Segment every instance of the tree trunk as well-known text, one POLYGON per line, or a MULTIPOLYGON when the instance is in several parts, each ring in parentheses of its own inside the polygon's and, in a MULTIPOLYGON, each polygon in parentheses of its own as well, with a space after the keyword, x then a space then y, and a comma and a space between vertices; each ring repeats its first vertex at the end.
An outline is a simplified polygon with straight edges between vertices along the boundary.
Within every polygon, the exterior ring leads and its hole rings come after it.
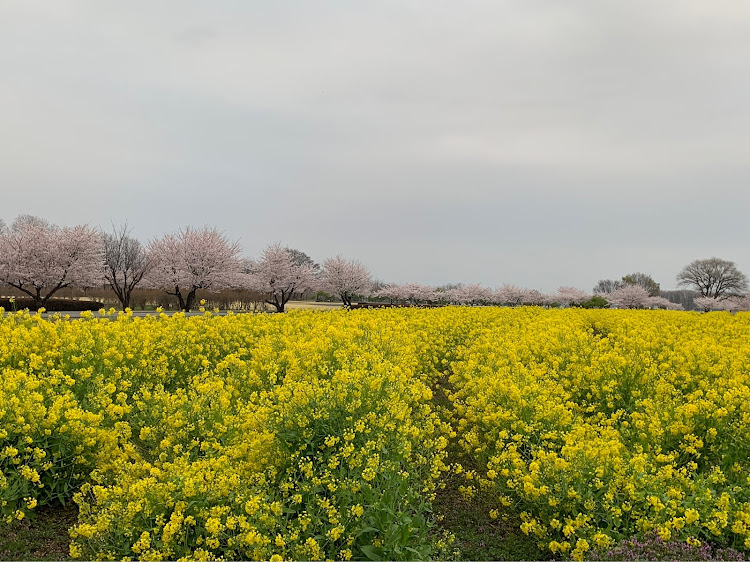
POLYGON ((278 313, 282 313, 284 312, 284 308, 285 302, 282 300, 280 303, 276 295, 274 295, 274 299, 273 301, 269 300, 265 301, 269 304, 270 304, 276 308, 276 312, 278 313))
POLYGON ((127 300, 124 294, 126 290, 126 285, 121 287, 117 279, 116 272, 111 269, 109 271, 109 275, 105 275, 105 279, 110 288, 115 294, 123 309, 123 311, 126 307, 125 301, 127 300))
POLYGON ((186 298, 183 310, 186 312, 190 312, 195 302, 196 290, 194 287, 193 289, 191 289, 186 298))
POLYGON ((119 299, 121 303, 123 310, 123 311, 128 308, 130 308, 131 292, 131 291, 126 289, 123 293, 122 298, 119 299))
POLYGON ((173 292, 172 294, 176 296, 178 298, 178 302, 180 307, 180 310, 185 310, 185 301, 181 293, 180 289, 176 285, 174 294, 173 292))
POLYGON ((281 308, 280 312, 284 313, 285 309, 285 306, 287 303, 291 298, 294 292, 292 289, 289 293, 285 293, 285 291, 282 291, 281 296, 282 297, 281 304, 281 308))
POLYGON ((277 313, 283 313, 286 302, 284 298, 283 291, 282 294, 281 301, 279 301, 279 296, 275 293, 272 294, 274 300, 266 300, 265 302, 275 307, 277 313))

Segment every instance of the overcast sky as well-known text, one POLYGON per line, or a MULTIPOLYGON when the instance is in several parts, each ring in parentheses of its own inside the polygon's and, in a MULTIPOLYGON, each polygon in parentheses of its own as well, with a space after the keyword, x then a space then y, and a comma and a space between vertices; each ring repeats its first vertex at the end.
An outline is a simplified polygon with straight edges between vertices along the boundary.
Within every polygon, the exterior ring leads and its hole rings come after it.
POLYGON ((379 279, 396 282, 514 284, 551 291, 564 284, 590 290, 597 280, 639 271, 650 273, 665 289, 674 288, 676 272, 693 259, 715 256, 733 260, 750 275, 750 4, 746 1, 631 0, 401 1, 56 1, 2 0, 0 6, 0 216, 10 223, 17 214, 33 214, 62 225, 128 223, 142 241, 185 226, 214 225, 241 242, 248 256, 258 255, 266 244, 277 241, 306 252, 318 262, 338 253, 362 260, 379 279))

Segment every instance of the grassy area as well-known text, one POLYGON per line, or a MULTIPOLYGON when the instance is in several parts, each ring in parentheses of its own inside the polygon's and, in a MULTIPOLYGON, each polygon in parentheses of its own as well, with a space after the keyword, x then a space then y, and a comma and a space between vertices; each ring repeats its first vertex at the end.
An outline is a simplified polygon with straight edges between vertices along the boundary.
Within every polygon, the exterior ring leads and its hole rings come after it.
MULTIPOLYGON (((519 530, 520 521, 510 515, 493 520, 489 516, 490 510, 498 506, 480 494, 468 501, 459 491, 459 486, 466 483, 462 476, 451 474, 446 479, 444 488, 439 490, 433 509, 440 522, 440 528, 452 533, 457 538, 452 548, 460 551, 460 560, 542 560, 550 558, 538 549, 535 541, 519 530)), ((68 549, 69 542, 68 529, 76 522, 77 506, 45 507, 37 509, 33 518, 14 522, 0 532, 0 560, 14 561, 19 560, 70 560, 68 549)))
MULTIPOLYGON (((487 513, 495 506, 480 496, 468 502, 457 489, 462 482, 459 476, 451 476, 446 483, 446 487, 439 492, 434 508, 435 514, 441 518, 441 527, 453 533, 457 539, 453 547, 459 550, 461 560, 538 560, 549 559, 537 547, 534 540, 519 532, 519 522, 513 518, 492 520, 487 513)), ((77 512, 76 506, 37 509, 34 518, 16 521, 4 528, 0 534, 0 560, 10 561, 31 560, 70 560, 68 548, 69 542, 68 529, 76 522, 77 512)))
POLYGON ((490 509, 496 509, 497 505, 480 494, 470 500, 465 499, 457 488, 465 481, 459 476, 451 475, 446 482, 446 487, 439 491, 433 508, 435 513, 441 520, 442 528, 453 533, 456 539, 453 547, 459 551, 461 560, 485 561, 494 560, 549 560, 549 553, 545 554, 538 548, 535 540, 522 533, 519 528, 521 522, 514 516, 500 517, 494 520, 489 517, 490 509))
POLYGON ((342 308, 342 303, 338 302, 326 302, 304 301, 291 301, 286 304, 286 309, 290 310, 293 309, 320 310, 336 310, 342 308))
MULTIPOLYGON (((458 488, 467 483, 463 475, 451 473, 446 477, 444 488, 438 490, 433 510, 443 529, 452 533, 456 539, 453 548, 459 551, 461 560, 485 561, 494 560, 549 560, 550 556, 539 549, 535 540, 520 531, 520 521, 517 516, 510 514, 502 514, 495 520, 489 516, 490 511, 499 507, 497 503, 480 493, 470 499, 465 498, 458 488)), ((449 387, 447 373, 433 388, 433 403, 438 411, 444 417, 449 416, 453 406, 447 397, 444 389, 449 387)), ((472 462, 463 455, 457 443, 453 442, 448 446, 449 462, 457 462, 467 469, 476 469, 472 462)))
POLYGON ((3 527, 0 533, 0 560, 10 561, 25 560, 70 560, 69 545, 70 539, 67 531, 75 522, 77 518, 77 506, 70 505, 66 507, 43 507, 36 510, 34 518, 27 518, 3 527))
MULTIPOLYGON (((456 539, 452 549, 460 551, 460 560, 544 560, 550 558, 539 550, 534 540, 519 531, 520 521, 510 515, 493 520, 489 516, 489 511, 498 506, 480 495, 467 501, 459 491, 459 485, 466 483, 461 476, 451 474, 446 480, 444 489, 439 490, 433 509, 440 522, 440 529, 451 532, 456 539)), ((45 507, 37 509, 33 518, 14 522, 0 532, 0 560, 10 561, 31 560, 70 560, 68 529, 75 523, 77 516, 77 506, 45 507)))

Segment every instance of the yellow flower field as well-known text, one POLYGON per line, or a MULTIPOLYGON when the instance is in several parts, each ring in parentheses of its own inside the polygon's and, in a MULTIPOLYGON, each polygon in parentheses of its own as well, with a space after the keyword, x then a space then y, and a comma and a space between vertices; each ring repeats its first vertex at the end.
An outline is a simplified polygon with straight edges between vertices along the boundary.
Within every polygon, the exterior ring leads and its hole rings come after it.
POLYGON ((750 315, 680 313, 653 311, 542 311, 527 309, 491 314, 452 368, 454 421, 463 451, 480 467, 473 490, 496 495, 499 511, 505 506, 521 512, 523 530, 554 552, 580 560, 590 548, 607 546, 619 539, 655 530, 663 539, 708 540, 746 550, 750 543, 750 315))
POLYGON ((496 506, 486 517, 521 514, 522 530, 556 556, 582 558, 587 550, 654 530, 664 537, 714 542, 745 550, 750 546, 750 315, 745 314, 517 308, 445 308, 321 312, 297 311, 284 315, 172 317, 94 314, 80 320, 46 319, 21 312, 0 319, 0 513, 6 523, 22 518, 41 505, 75 501, 81 513, 72 533, 71 556, 84 559, 421 559, 444 555, 429 508, 447 470, 466 475, 464 493, 491 496, 496 506), (433 391, 447 394, 448 401, 434 399, 433 391), (449 443, 460 456, 448 459, 449 443))

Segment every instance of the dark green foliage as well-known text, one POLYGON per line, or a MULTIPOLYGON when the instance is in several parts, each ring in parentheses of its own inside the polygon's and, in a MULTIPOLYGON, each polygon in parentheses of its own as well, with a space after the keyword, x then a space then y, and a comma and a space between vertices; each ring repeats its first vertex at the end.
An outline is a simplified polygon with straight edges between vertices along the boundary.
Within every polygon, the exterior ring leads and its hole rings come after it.
MULTIPOLYGON (((104 307, 103 303, 98 301, 63 299, 50 298, 45 308, 47 312, 68 311, 97 311, 104 307)), ((6 311, 10 311, 28 309, 32 311, 38 310, 32 298, 20 297, 15 298, 15 302, 11 302, 10 298, 4 297, 0 299, 0 307, 4 308, 6 311)))
POLYGON ((622 285, 635 285, 643 287, 649 294, 649 296, 659 296, 660 290, 660 284, 655 281, 650 275, 639 272, 626 275, 622 277, 622 285))
POLYGON ((609 304, 607 300, 603 297, 599 295, 595 295, 590 299, 582 303, 580 307, 589 309, 594 308, 608 308, 609 304))

